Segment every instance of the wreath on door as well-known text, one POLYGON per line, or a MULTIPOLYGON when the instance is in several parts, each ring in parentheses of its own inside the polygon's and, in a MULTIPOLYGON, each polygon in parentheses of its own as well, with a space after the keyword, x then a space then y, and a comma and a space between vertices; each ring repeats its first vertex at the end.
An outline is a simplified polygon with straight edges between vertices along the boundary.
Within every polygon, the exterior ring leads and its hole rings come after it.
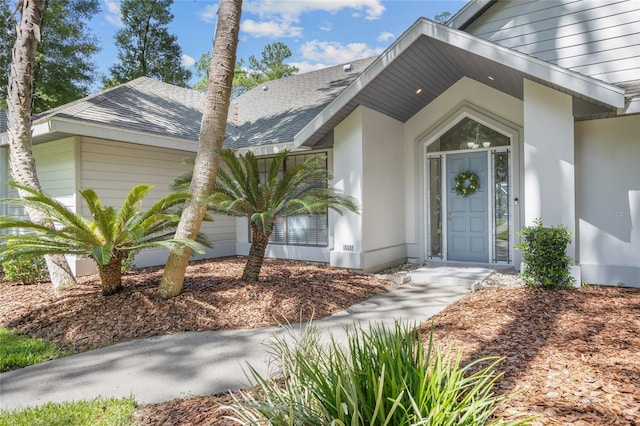
POLYGON ((464 171, 455 176, 455 185, 453 189, 457 194, 465 198, 474 194, 480 185, 480 181, 479 177, 476 172, 468 171, 464 171))

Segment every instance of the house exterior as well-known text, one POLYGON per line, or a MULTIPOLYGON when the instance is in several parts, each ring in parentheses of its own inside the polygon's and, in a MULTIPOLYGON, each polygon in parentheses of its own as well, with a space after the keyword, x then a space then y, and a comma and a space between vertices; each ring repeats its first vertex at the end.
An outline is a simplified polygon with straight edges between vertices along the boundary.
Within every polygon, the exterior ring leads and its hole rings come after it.
MULTIPOLYGON (((372 272, 400 262, 468 262, 520 266, 517 230, 539 218, 547 225, 566 225, 575 237, 568 254, 575 259, 583 282, 640 286, 640 84, 640 4, 633 0, 611 2, 585 1, 471 1, 445 25, 420 18, 380 56, 267 83, 234 100, 230 110, 226 145, 241 152, 251 150, 265 158, 283 149, 292 149, 293 162, 315 153, 324 154, 336 186, 360 201, 361 214, 291 218, 276 231, 267 253, 271 256, 325 262, 335 266, 372 272), (468 197, 456 190, 456 184, 470 191, 468 197), (477 185, 470 189, 470 173, 477 185)), ((107 194, 107 203, 119 204, 126 190, 135 183, 155 183, 159 195, 184 168, 180 161, 195 151, 202 100, 199 94, 143 78, 48 112, 34 120, 34 151, 44 188, 66 201, 70 208, 82 209, 77 190, 90 187, 107 194)), ((243 219, 219 218, 206 229, 216 246, 206 257, 249 253, 249 228, 243 219)), ((164 262, 162 252, 149 252, 137 259, 140 265, 164 262)), ((6 149, 0 149, 0 164, 6 164, 6 149)), ((6 143, 6 135, 0 135, 0 146, 6 143)), ((7 180, 6 166, 0 180, 7 180)))

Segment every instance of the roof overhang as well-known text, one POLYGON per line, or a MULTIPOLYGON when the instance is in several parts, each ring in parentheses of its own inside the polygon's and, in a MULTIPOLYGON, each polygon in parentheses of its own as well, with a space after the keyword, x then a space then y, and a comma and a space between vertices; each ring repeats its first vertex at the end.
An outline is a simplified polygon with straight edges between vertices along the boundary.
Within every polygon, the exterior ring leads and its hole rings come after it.
POLYGON ((345 118, 360 104, 400 121, 405 122, 464 76, 523 100, 523 80, 529 79, 548 86, 606 110, 614 111, 625 107, 625 90, 618 87, 566 69, 446 26, 422 18, 417 21, 384 52, 355 80, 293 138, 296 146, 312 146, 345 118))
MULTIPOLYGON (((197 152, 198 140, 181 139, 164 135, 128 129, 80 120, 76 120, 54 116, 50 116, 43 120, 34 120, 32 127, 32 144, 38 144, 75 136, 83 136, 129 143, 193 152, 197 152)), ((8 137, 7 132, 0 134, 0 146, 8 146, 8 137)))

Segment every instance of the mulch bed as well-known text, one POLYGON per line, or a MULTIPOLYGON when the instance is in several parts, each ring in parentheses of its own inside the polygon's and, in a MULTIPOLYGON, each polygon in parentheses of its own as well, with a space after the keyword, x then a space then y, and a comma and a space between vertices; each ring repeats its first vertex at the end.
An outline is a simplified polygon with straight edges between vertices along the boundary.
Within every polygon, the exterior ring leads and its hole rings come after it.
POLYGON ((156 294, 163 270, 159 267, 136 270, 123 278, 124 290, 116 295, 105 297, 100 294, 100 285, 97 275, 81 278, 78 287, 55 294, 48 283, 26 286, 0 280, 0 324, 14 329, 21 333, 41 338, 54 343, 61 348, 82 351, 139 338, 189 331, 236 329, 248 329, 304 321, 325 317, 385 290, 391 283, 347 270, 330 268, 326 266, 272 259, 265 259, 259 283, 246 283, 239 280, 247 259, 236 257, 194 262, 188 267, 182 295, 165 301, 156 294))
MULTIPOLYGON (((505 373, 494 388, 499 394, 525 388, 500 411, 508 417, 516 412, 539 415, 533 425, 640 425, 640 289, 592 286, 578 289, 552 291, 516 286, 486 288, 468 295, 422 325, 425 340, 433 325, 435 343, 463 351, 465 362, 485 356, 505 357, 498 368, 505 373)), ((126 276, 124 292, 107 298, 101 297, 96 277, 85 278, 79 287, 56 297, 46 285, 22 286, 0 281, 0 324, 79 350, 137 338, 189 330, 251 328, 322 317, 384 290, 389 283, 348 271, 307 264, 267 259, 260 283, 248 284, 238 281, 245 259, 228 258, 222 260, 197 262, 190 266, 183 294, 166 302, 155 295, 162 270, 151 268, 126 276)), ((135 420, 143 425, 232 425, 220 407, 231 402, 229 394, 181 399, 139 407, 135 420)))

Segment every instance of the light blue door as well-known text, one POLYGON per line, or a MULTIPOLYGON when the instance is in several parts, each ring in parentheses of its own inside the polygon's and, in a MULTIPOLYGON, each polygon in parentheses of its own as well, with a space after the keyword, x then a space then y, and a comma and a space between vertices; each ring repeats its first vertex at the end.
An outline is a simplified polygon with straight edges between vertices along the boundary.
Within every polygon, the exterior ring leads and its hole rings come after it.
POLYGON ((474 152, 470 153, 451 154, 447 155, 447 259, 457 261, 489 262, 488 225, 488 201, 487 172, 487 152, 474 152), (456 193, 454 189, 457 175, 465 171, 471 171, 479 176, 479 187, 473 195, 465 197, 456 193))

